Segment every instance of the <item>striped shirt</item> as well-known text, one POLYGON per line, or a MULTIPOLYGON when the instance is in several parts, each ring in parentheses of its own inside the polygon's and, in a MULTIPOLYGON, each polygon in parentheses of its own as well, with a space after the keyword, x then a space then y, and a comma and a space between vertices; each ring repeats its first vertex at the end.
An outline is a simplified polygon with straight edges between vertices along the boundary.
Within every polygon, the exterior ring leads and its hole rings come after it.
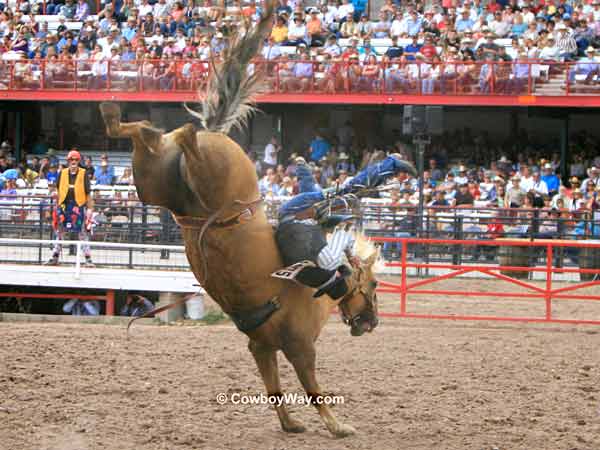
POLYGON ((556 43, 561 53, 574 53, 577 49, 577 45, 574 39, 567 33, 560 33, 556 43))
POLYGON ((350 252, 354 244, 354 237, 352 233, 338 228, 333 234, 327 246, 324 247, 320 252, 317 258, 317 263, 319 267, 328 270, 334 270, 344 263, 344 256, 346 252, 350 252))

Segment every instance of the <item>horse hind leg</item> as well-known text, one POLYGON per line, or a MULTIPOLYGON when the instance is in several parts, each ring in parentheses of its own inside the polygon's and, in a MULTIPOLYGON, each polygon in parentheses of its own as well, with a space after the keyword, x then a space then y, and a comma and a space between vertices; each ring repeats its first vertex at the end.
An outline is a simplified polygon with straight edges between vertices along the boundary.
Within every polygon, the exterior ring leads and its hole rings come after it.
MULTIPOLYGON (((248 347, 255 360, 269 396, 275 395, 282 396, 278 367, 276 351, 272 349, 263 347, 255 341, 250 340, 248 347)), ((283 430, 292 433, 302 433, 307 429, 298 421, 291 418, 284 402, 280 406, 276 405, 274 406, 280 421, 283 430)))
POLYGON ((330 407, 323 401, 319 402, 315 401, 318 397, 322 397, 322 392, 317 382, 315 372, 315 367, 316 353, 312 342, 307 342, 302 347, 294 346, 294 350, 284 348, 283 350, 286 357, 293 366, 300 381, 309 397, 313 399, 313 403, 327 428, 333 435, 340 438, 352 435, 357 432, 352 426, 339 422, 332 412, 330 407))

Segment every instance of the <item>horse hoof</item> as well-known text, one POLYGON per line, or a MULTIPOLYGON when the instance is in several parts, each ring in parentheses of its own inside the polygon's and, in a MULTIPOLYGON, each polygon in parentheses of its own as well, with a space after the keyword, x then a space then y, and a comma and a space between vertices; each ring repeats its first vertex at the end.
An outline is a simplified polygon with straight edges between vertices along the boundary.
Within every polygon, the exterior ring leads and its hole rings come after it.
POLYGON ((291 420, 288 424, 282 424, 282 427, 285 432, 292 433, 302 433, 306 431, 306 429, 304 425, 297 421, 295 421, 291 420))
POLYGON ((340 424, 337 429, 333 433, 337 438, 341 438, 353 435, 356 433, 356 429, 353 427, 349 425, 345 424, 340 424))

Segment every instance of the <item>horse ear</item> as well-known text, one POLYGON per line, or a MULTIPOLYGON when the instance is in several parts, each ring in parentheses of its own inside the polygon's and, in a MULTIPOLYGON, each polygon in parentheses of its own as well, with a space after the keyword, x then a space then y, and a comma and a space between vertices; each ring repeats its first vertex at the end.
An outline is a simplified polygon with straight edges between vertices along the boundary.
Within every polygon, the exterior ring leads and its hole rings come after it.
POLYGON ((364 262, 365 265, 371 268, 378 259, 380 254, 380 250, 378 247, 364 262))

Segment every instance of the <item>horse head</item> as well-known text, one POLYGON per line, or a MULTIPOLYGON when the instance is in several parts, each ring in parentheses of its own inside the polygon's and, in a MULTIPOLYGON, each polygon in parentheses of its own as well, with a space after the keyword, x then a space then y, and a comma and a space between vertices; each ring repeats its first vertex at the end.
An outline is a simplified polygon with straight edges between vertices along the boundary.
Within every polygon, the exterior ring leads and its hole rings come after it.
POLYGON ((359 254, 356 262, 353 266, 353 270, 350 279, 350 292, 339 302, 339 308, 343 322, 350 326, 350 331, 352 336, 359 336, 367 332, 372 332, 374 328, 378 325, 378 301, 376 292, 377 282, 374 272, 374 266, 379 257, 379 252, 373 248, 372 253, 364 259, 359 254))

